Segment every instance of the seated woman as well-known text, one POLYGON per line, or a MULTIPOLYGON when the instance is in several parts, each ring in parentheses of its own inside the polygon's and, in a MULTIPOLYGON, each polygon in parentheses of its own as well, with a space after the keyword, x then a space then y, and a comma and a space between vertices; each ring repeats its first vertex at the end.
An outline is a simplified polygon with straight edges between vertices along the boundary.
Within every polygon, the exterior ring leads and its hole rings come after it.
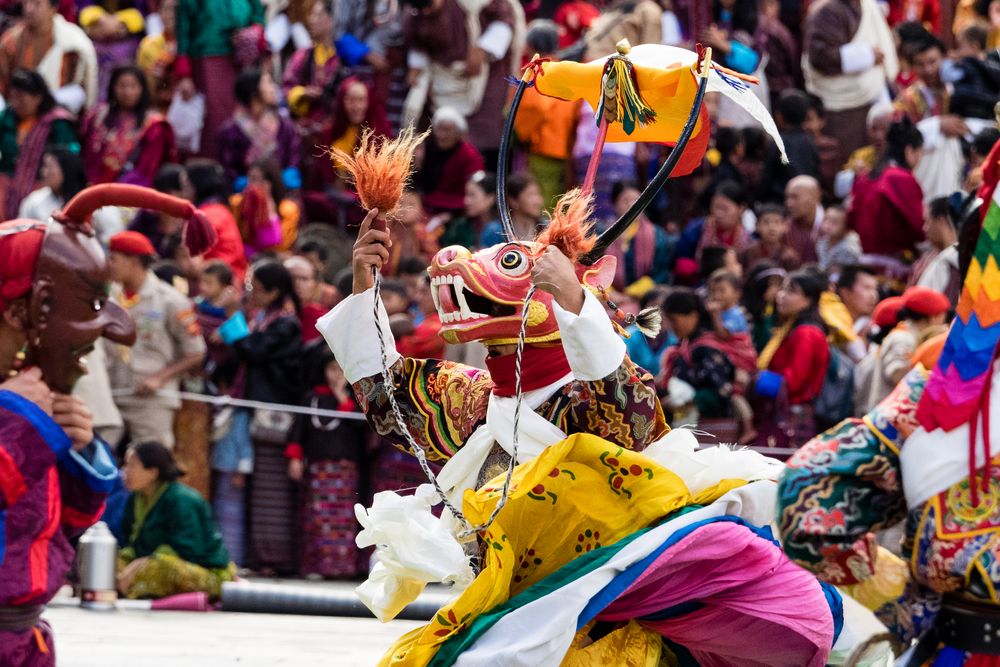
POLYGON ((921 160, 923 148, 923 134, 905 117, 889 126, 885 148, 871 172, 856 176, 851 195, 852 203, 848 213, 848 226, 859 234, 864 254, 884 256, 889 270, 909 271, 895 261, 915 255, 918 244, 924 241, 924 196, 920 185, 912 171, 921 160))
POLYGON ((69 112, 57 105, 44 79, 37 72, 21 69, 14 72, 8 84, 6 107, 0 114, 0 191, 4 192, 5 219, 14 219, 24 198, 35 189, 36 183, 44 152, 58 147, 78 154, 80 147, 73 117, 69 112))
POLYGON ((86 187, 87 181, 82 162, 79 155, 63 149, 54 149, 45 153, 40 172, 42 187, 29 194, 20 205, 18 217, 44 221, 48 220, 52 213, 60 209, 74 196, 86 187))
MULTIPOLYGON (((673 262, 675 243, 662 227, 653 224, 643 213, 612 245, 610 251, 618 259, 616 275, 613 284, 615 290, 626 293, 637 299, 656 285, 669 283, 671 276, 670 268, 673 262)), ((612 186, 612 199, 616 218, 622 216, 640 196, 641 189, 635 181, 621 179, 612 186)))
POLYGON ((301 154, 299 133, 293 122, 279 113, 279 89, 269 72, 253 68, 239 75, 234 88, 234 94, 238 105, 231 118, 219 130, 217 138, 219 161, 225 170, 231 186, 239 191, 251 165, 260 159, 274 158, 287 173, 288 180, 302 182, 298 171, 301 154))
MULTIPOLYGON (((324 147, 335 147, 348 154, 353 153, 358 145, 363 127, 370 128, 377 136, 391 136, 391 129, 383 107, 376 102, 371 87, 360 79, 352 76, 345 79, 337 86, 332 116, 317 133, 318 139, 312 142, 324 147)), ((316 151, 303 151, 303 197, 308 221, 336 222, 342 226, 360 221, 359 217, 356 221, 356 193, 344 178, 344 173, 327 154, 316 151)), ((307 135, 305 140, 308 147, 310 140, 307 135)))
POLYGON ((430 138, 423 144, 424 152, 413 181, 423 193, 425 209, 430 213, 442 213, 461 214, 464 208, 465 186, 472 175, 484 168, 483 156, 466 137, 468 126, 465 118, 451 107, 441 107, 433 114, 430 138))
POLYGON ((722 343, 714 334, 712 319, 702 299, 693 289, 677 288, 665 298, 662 309, 678 343, 666 349, 661 366, 661 387, 668 389, 667 382, 674 379, 684 381, 693 391, 692 400, 681 403, 677 397, 668 395, 668 405, 674 409, 674 417, 688 423, 691 404, 696 411, 695 420, 733 418, 732 399, 736 369, 728 356, 722 343))
MULTIPOLYGON (((544 203, 540 187, 531 175, 525 172, 512 174, 507 181, 508 204, 515 233, 519 240, 529 240, 535 237, 545 225, 544 212, 544 203)), ((505 241, 499 221, 495 221, 485 227, 481 236, 482 247, 488 247, 505 241)))
POLYGON ((724 181, 717 186, 710 199, 709 216, 691 221, 684 230, 677 245, 676 256, 695 259, 700 262, 704 248, 718 247, 730 248, 738 254, 749 245, 750 240, 743 224, 743 215, 750 202, 744 187, 734 181, 724 181))
POLYGON ((131 493, 126 505, 121 534, 122 538, 119 559, 118 590, 129 599, 164 597, 187 592, 206 592, 213 598, 219 598, 222 582, 235 580, 236 568, 230 561, 219 530, 213 519, 210 505, 194 490, 177 481, 183 473, 178 467, 169 449, 157 441, 133 445, 126 454, 123 470, 125 486, 131 493))
POLYGON ((159 169, 165 164, 177 160, 173 129, 163 115, 154 109, 146 76, 137 66, 127 64, 116 67, 111 74, 108 89, 108 102, 99 106, 83 123, 83 155, 90 184, 116 182, 151 186, 159 169))
MULTIPOLYGON (((141 0, 84 0, 76 3, 83 6, 78 16, 78 22, 94 44, 98 62, 98 89, 102 95, 107 89, 107 85, 113 69, 122 62, 129 62, 133 60, 144 32, 145 24, 143 13, 147 4, 141 0)), ((101 102, 109 99, 111 94, 106 98, 102 97, 101 102)))
POLYGON ((819 301, 826 285, 813 271, 801 270, 788 275, 777 294, 776 308, 780 324, 773 332, 770 340, 758 356, 758 367, 762 372, 757 384, 757 393, 773 397, 783 391, 787 399, 788 409, 786 414, 771 414, 772 421, 765 423, 766 416, 760 421, 765 427, 759 429, 766 443, 768 434, 775 439, 775 443, 798 445, 805 442, 815 434, 812 404, 818 397, 823 386, 830 357, 825 325, 819 313, 819 301))
MULTIPOLYGON (((477 171, 465 182, 464 215, 448 219, 447 214, 443 214, 436 219, 443 220, 443 230, 438 240, 440 247, 458 245, 471 249, 486 247, 500 242, 502 235, 496 207, 496 176, 492 173, 484 171, 477 171)), ((432 226, 436 221, 432 220, 427 227, 432 236, 435 232, 432 226)))

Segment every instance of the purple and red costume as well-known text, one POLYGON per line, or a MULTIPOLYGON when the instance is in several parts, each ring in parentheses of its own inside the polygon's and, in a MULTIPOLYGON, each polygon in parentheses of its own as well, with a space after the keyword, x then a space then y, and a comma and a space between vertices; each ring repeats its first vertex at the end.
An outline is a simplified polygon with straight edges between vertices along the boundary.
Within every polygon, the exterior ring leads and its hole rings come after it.
POLYGON ((103 510, 105 498, 117 479, 118 471, 103 445, 96 440, 81 451, 72 450, 70 439, 60 426, 36 405, 9 391, 0 391, 0 664, 33 667, 55 664, 54 644, 49 626, 40 616, 43 607, 65 582, 76 553, 69 542, 98 519, 103 510))

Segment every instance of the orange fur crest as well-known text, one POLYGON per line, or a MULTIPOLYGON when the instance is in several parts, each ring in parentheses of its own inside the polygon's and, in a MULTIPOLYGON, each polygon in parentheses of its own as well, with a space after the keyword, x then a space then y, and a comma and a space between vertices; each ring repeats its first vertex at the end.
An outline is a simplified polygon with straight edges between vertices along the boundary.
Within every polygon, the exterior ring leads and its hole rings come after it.
POLYGON ((590 222, 593 212, 592 195, 584 195, 578 187, 560 197, 552 214, 549 224, 539 235, 536 240, 541 244, 554 246, 570 259, 575 262, 579 257, 592 249, 596 241, 596 236, 590 233, 594 224, 590 222))
POLYGON ((411 173, 411 164, 416 147, 428 136, 430 131, 417 135, 411 127, 404 128, 396 139, 390 139, 376 134, 368 127, 362 130, 358 147, 352 155, 331 146, 329 153, 336 166, 347 171, 349 180, 357 191, 361 205, 367 210, 378 208, 380 216, 390 217, 395 211, 411 173))

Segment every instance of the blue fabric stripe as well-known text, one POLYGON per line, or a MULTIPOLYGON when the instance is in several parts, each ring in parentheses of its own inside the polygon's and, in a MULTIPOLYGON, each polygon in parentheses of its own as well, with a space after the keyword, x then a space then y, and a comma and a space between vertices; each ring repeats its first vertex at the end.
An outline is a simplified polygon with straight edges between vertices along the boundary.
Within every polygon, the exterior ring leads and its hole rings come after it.
POLYGON ((834 630, 833 643, 835 644, 843 629, 844 625, 843 602, 841 594, 833 585, 820 581, 821 588, 822 588, 832 615, 834 623, 834 630))
POLYGON ((0 566, 4 562, 6 546, 6 510, 0 510, 0 566))
POLYGON ((116 487, 119 475, 119 471, 110 453, 109 446, 96 436, 94 441, 82 451, 68 450, 60 462, 66 471, 86 483, 89 488, 97 493, 108 494, 116 487))
POLYGON ((61 459, 65 452, 71 448, 71 440, 60 426, 38 406, 17 394, 6 390, 0 390, 0 408, 16 413, 29 421, 40 437, 44 440, 56 457, 61 459))
POLYGON ((643 559, 629 566, 592 598, 578 618, 578 630, 590 621, 628 588, 663 552, 697 529, 710 523, 726 521, 745 526, 761 537, 775 543, 769 526, 757 527, 736 516, 730 515, 723 515, 696 522, 677 530, 667 538, 665 542, 643 559))

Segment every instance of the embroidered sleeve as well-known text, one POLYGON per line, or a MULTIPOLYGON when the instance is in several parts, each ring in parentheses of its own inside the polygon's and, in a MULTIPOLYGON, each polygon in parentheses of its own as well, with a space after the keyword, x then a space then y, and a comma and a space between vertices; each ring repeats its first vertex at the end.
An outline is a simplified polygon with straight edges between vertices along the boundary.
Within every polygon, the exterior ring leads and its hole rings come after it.
MULTIPOLYGON (((417 444, 424 449, 429 460, 442 462, 451 457, 479 425, 485 421, 488 399, 492 384, 489 374, 484 371, 453 362, 403 357, 397 360, 391 369, 394 385, 394 394, 408 430, 417 444)), ((353 386, 361 408, 376 431, 401 449, 408 450, 409 446, 398 424, 388 399, 386 388, 381 375, 377 374, 357 381, 353 386)))
POLYGON ((557 424, 567 433, 591 433, 632 450, 641 451, 669 430, 655 389, 653 375, 636 365, 627 355, 618 368, 603 379, 590 382, 575 382, 566 386, 563 397, 554 403, 547 418, 557 424), (569 409, 561 415, 554 414, 565 404, 569 409))
POLYGON ((855 584, 868 578, 874 573, 877 544, 874 533, 901 521, 907 512, 900 481, 898 456, 882 437, 863 420, 851 419, 816 437, 795 453, 779 483, 778 517, 784 550, 798 564, 816 573, 820 579, 838 585, 855 584))

